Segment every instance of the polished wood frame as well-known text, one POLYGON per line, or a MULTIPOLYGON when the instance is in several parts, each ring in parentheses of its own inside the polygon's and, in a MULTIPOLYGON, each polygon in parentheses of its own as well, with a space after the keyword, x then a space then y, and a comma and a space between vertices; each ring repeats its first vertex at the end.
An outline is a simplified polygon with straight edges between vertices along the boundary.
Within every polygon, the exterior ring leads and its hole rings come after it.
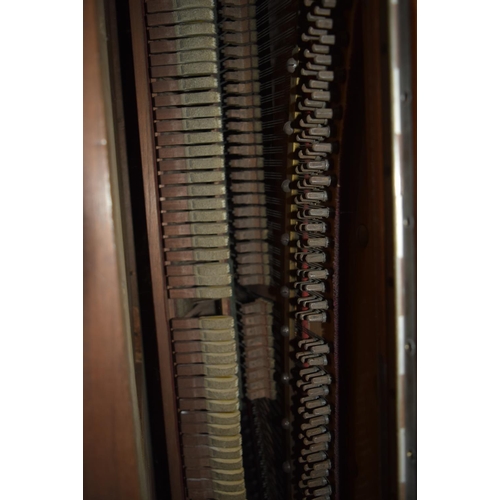
POLYGON ((84 426, 83 431, 84 453, 84 498, 90 500, 122 500, 149 499, 146 477, 133 357, 127 282, 125 274, 124 242, 120 206, 120 196, 117 178, 116 152, 110 94, 104 13, 104 4, 98 0, 87 0, 84 4, 84 93, 83 100, 84 122, 84 334, 83 340, 84 362, 84 426))

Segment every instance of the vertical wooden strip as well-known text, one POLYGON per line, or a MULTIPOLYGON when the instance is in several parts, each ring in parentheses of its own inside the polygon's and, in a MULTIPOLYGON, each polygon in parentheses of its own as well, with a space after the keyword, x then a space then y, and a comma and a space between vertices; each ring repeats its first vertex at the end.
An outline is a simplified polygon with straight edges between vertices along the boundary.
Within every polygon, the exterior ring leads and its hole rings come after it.
POLYGON ((171 337, 166 306, 167 300, 163 260, 164 262, 158 192, 158 184, 156 164, 151 97, 149 89, 147 43, 142 0, 130 0, 130 9, 132 38, 136 86, 141 149, 142 166, 143 170, 147 223, 155 316, 164 416, 172 500, 184 500, 184 489, 178 426, 177 404, 174 381, 174 373, 171 337))
POLYGON ((95 0, 84 2, 84 246, 84 430, 84 497, 93 500, 148 499, 144 486, 144 466, 138 445, 141 441, 133 363, 130 353, 130 328, 125 311, 127 307, 121 285, 120 247, 124 244, 118 238, 120 221, 116 218, 116 199, 112 194, 112 149, 114 145, 109 114, 104 71, 106 56, 102 44, 104 18, 95 0))
POLYGON ((125 278, 127 283, 128 297, 128 317, 131 325, 132 335, 132 344, 134 367, 141 432, 140 450, 144 460, 146 470, 151 471, 145 478, 146 488, 150 497, 155 498, 153 483, 151 437, 149 427, 149 415, 147 402, 145 372, 143 361, 143 337, 136 264, 136 259, 132 213, 132 205, 129 181, 129 167, 127 153, 127 143, 120 55, 118 18, 116 2, 112 0, 105 3, 106 28, 108 52, 110 106, 112 110, 116 151, 116 186, 120 193, 119 198, 121 210, 121 219, 123 231, 125 278))

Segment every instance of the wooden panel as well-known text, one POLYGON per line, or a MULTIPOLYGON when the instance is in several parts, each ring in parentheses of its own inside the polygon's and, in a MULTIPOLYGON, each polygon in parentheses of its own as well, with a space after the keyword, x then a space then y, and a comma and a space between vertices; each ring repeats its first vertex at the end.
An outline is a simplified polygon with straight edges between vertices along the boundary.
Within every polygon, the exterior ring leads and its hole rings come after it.
POLYGON ((354 57, 346 115, 346 130, 341 161, 340 256, 340 368, 342 387, 340 398, 341 416, 341 486, 340 499, 383 500, 394 498, 394 490, 390 484, 394 438, 389 435, 394 429, 394 420, 391 413, 394 403, 391 388, 394 384, 392 343, 393 329, 391 302, 392 247, 390 243, 391 231, 391 212, 388 203, 391 199, 390 168, 385 168, 387 149, 384 143, 388 125, 384 102, 384 59, 385 55, 383 2, 362 2, 353 39, 354 57))
POLYGON ((123 307, 117 248, 120 243, 116 238, 116 226, 113 219, 113 205, 111 192, 109 148, 111 144, 106 127, 106 104, 104 96, 99 37, 99 25, 103 20, 98 14, 95 0, 84 2, 84 367, 84 498, 90 500, 115 500, 147 498, 141 491, 141 465, 137 444, 140 438, 140 429, 137 416, 134 373, 123 307))
POLYGON ((176 395, 175 391, 172 347, 168 317, 174 317, 172 301, 168 301, 166 291, 163 248, 159 204, 158 178, 156 164, 152 111, 147 64, 147 46, 144 17, 144 3, 140 0, 130 0, 130 11, 138 112, 147 224, 149 244, 152 284, 162 393, 172 500, 184 500, 184 484, 181 458, 176 395))
MULTIPOLYGON (((122 74, 120 52, 120 31, 117 8, 122 7, 117 4, 120 0, 104 0, 107 48, 107 67, 109 71, 108 108, 113 108, 107 112, 112 115, 114 142, 116 161, 111 164, 116 166, 115 173, 112 177, 111 183, 119 191, 120 217, 122 230, 119 237, 123 242, 123 251, 125 278, 127 283, 128 307, 127 314, 131 329, 134 369, 138 406, 141 429, 141 443, 140 453, 143 458, 145 469, 150 472, 145 478, 148 495, 154 498, 155 494, 153 484, 151 438, 150 434, 148 405, 144 364, 143 359, 143 334, 136 264, 135 241, 129 175, 130 166, 128 161, 126 120, 124 107, 126 103, 122 90, 122 74)), ((123 10, 128 10, 126 5, 123 10)))

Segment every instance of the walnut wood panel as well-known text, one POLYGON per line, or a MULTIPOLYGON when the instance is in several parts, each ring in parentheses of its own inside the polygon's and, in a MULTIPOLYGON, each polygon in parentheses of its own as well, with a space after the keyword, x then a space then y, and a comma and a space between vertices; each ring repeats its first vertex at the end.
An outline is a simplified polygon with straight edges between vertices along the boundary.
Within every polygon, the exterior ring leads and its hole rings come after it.
POLYGON ((388 204, 390 197, 390 169, 385 168, 387 148, 384 143, 388 124, 386 115, 384 79, 384 15, 381 1, 361 2, 353 38, 354 52, 346 115, 346 127, 341 162, 340 257, 340 375, 342 386, 340 397, 341 417, 340 425, 341 451, 340 475, 342 479, 340 499, 384 500, 395 497, 390 478, 395 441, 391 435, 394 425, 393 411, 394 403, 391 387, 394 383, 392 341, 393 329, 390 278, 391 272, 391 213, 388 204))
POLYGON ((141 422, 147 418, 146 402, 144 397, 145 387, 142 347, 142 335, 139 305, 134 236, 129 180, 124 111, 124 104, 122 91, 116 6, 114 0, 106 0, 105 4, 106 10, 106 22, 109 51, 109 62, 111 93, 118 173, 122 217, 125 257, 127 272, 127 284, 129 292, 130 319, 133 331, 133 339, 135 372, 141 416, 141 422))
POLYGON ((147 489, 151 499, 155 497, 152 467, 153 459, 152 455, 148 405, 143 350, 143 335, 137 274, 134 230, 133 226, 132 205, 129 178, 129 168, 127 146, 127 136, 123 93, 122 88, 122 76, 120 54, 117 4, 115 0, 105 0, 104 5, 107 37, 110 92, 110 106, 112 107, 113 127, 115 138, 117 186, 119 193, 124 249, 124 255, 128 297, 128 315, 132 331, 134 371, 136 383, 139 414, 141 426, 141 453, 144 458, 146 468, 149 473, 146 477, 147 489))
POLYGON ((127 327, 120 276, 117 233, 114 215, 110 167, 110 140, 107 127, 106 102, 104 92, 100 38, 103 19, 95 0, 84 2, 84 343, 84 426, 83 430, 84 452, 84 499, 101 500, 146 499, 143 464, 139 451, 140 434, 134 373, 129 334, 131 330, 127 327))

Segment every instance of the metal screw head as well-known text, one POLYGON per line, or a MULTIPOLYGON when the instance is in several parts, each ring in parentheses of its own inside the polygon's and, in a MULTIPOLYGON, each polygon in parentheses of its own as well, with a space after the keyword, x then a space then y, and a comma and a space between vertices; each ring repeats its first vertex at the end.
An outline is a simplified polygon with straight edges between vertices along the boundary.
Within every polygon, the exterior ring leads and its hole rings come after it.
POLYGON ((282 326, 280 330, 281 335, 284 337, 289 337, 290 333, 290 330, 288 326, 282 326))
POLYGON ((281 423, 282 428, 286 430, 290 429, 291 425, 289 420, 285 418, 284 418, 281 423))
POLYGON ((282 288, 281 286, 280 292, 281 296, 286 298, 289 297, 290 293, 290 291, 288 287, 284 286, 282 288))
POLYGON ((290 237, 289 234, 286 233, 281 236, 281 242, 284 246, 288 245, 290 241, 290 237))
POLYGON ((415 353, 415 347, 416 347, 413 341, 412 340, 408 340, 405 344, 405 346, 404 347, 406 352, 410 355, 414 355, 415 353))
POLYGON ((291 191, 290 186, 290 180, 287 179, 283 181, 281 185, 281 188, 283 192, 288 193, 291 191))
POLYGON ((290 474, 292 469, 291 464, 289 461, 287 461, 283 463, 282 467, 283 471, 287 474, 290 474))
POLYGON ((288 384, 290 381, 290 375, 286 373, 283 373, 281 377, 281 381, 286 384, 288 384))
POLYGON ((294 132, 294 130, 291 124, 291 121, 287 121, 284 125, 283 127, 283 131, 284 131, 286 135, 292 135, 294 132))
POLYGON ((286 64, 287 69, 289 73, 294 73, 294 72, 298 66, 298 62, 293 58, 289 58, 286 64))

